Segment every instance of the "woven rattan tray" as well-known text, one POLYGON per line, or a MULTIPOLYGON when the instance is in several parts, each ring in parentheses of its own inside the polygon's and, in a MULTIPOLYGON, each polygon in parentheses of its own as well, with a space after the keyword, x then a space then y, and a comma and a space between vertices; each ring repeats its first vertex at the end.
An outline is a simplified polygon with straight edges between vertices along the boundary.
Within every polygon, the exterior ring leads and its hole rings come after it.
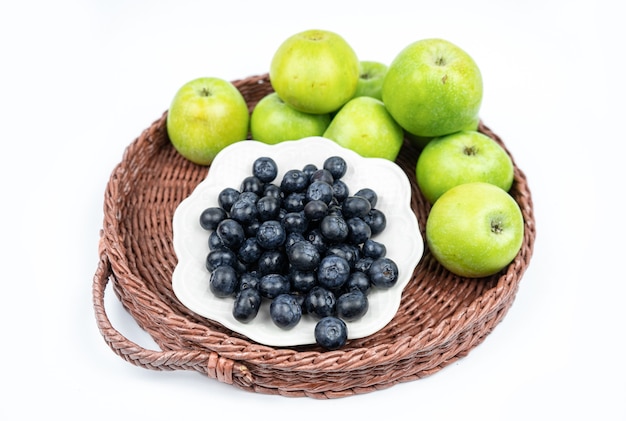
MULTIPOLYGON (((175 209, 207 175, 207 168, 195 165, 181 157, 170 144, 165 128, 166 112, 128 146, 121 161, 112 172, 104 196, 104 217, 99 246, 99 262, 93 281, 93 302, 97 324, 106 342, 115 353, 132 364, 154 370, 195 370, 217 380, 252 392, 319 398, 334 398, 369 392, 427 376, 465 356, 485 338, 503 318, 513 302, 523 274, 530 263, 535 237, 535 227, 531 194, 524 174, 515 164, 515 178, 511 193, 520 206, 525 220, 525 235, 521 250, 513 262, 502 272, 489 278, 476 280, 458 278, 442 268, 426 250, 402 296, 401 306, 394 319, 384 328, 371 336, 350 341, 341 350, 325 351, 315 345, 287 348, 274 348, 256 343, 190 311, 178 301, 171 288, 172 273, 177 263, 172 244, 172 220, 175 209), (104 307, 104 293, 109 282, 122 304, 142 328, 152 336, 162 350, 145 349, 128 339, 111 325, 104 307)), ((406 141, 396 161, 412 181, 412 206, 423 234, 429 207, 415 183, 414 170, 419 150, 406 141)), ((272 90, 267 74, 233 81, 252 109, 260 99, 272 90)), ((481 122, 479 130, 493 138, 503 146, 502 140, 481 122)))

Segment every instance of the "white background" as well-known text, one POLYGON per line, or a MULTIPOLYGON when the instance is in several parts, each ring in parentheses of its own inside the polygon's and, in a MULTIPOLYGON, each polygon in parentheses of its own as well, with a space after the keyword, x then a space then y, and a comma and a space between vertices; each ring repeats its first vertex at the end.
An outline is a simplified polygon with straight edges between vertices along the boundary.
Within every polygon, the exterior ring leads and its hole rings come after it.
MULTIPOLYGON (((38 1, 3 2, 0 8, 0 136, 2 275, 0 314, 1 418, 7 421, 65 415, 90 419, 193 420, 214 418, 327 419, 338 416, 360 419, 386 419, 393 412, 427 420, 625 419, 626 371, 623 355, 624 331, 624 233, 622 198, 624 194, 624 29, 616 1, 429 1, 283 1, 99 1, 38 1), (362 59, 390 62, 403 47, 421 38, 440 37, 453 41, 472 55, 482 70, 485 86, 481 117, 501 136, 528 177, 535 206, 537 233, 535 252, 510 312, 493 333, 464 359, 427 378, 369 394, 327 401, 248 393, 193 372, 156 372, 133 366, 115 355, 105 344, 96 326, 91 299, 91 284, 98 260, 97 249, 105 184, 127 145, 167 109, 177 88, 197 76, 216 76, 230 80, 267 72, 273 52, 287 36, 314 27, 336 31, 348 40, 362 59)), ((142 346, 155 347, 109 293, 106 309, 119 331, 142 346)))

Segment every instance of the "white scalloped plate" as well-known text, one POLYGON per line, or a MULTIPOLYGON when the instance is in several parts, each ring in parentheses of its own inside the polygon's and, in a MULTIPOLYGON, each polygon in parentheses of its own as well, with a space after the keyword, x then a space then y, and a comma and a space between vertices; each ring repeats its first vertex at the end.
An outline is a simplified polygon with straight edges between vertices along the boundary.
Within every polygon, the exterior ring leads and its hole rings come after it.
POLYGON ((399 269, 399 279, 393 287, 387 290, 372 289, 369 295, 369 310, 359 321, 347 322, 348 338, 352 339, 368 336, 383 328, 394 316, 399 308, 402 292, 423 254, 424 246, 415 215, 410 206, 411 191, 408 177, 395 163, 381 158, 364 158, 328 139, 319 136, 272 145, 250 140, 238 142, 227 147, 218 154, 211 165, 207 178, 198 185, 191 195, 180 203, 175 212, 173 220, 173 246, 178 259, 173 275, 173 290, 183 305, 198 314, 214 321, 259 343, 272 346, 295 346, 315 343, 314 330, 316 322, 312 317, 304 315, 298 325, 290 330, 281 329, 272 322, 269 315, 269 302, 264 302, 256 318, 245 325, 232 317, 233 298, 218 298, 211 293, 208 286, 210 275, 205 265, 208 252, 208 232, 199 226, 199 216, 206 207, 217 206, 217 198, 220 191, 227 187, 239 189, 242 180, 252 172, 252 164, 256 158, 263 156, 272 157, 280 169, 275 182, 279 182, 286 171, 312 163, 321 168, 325 159, 335 155, 343 157, 349 166, 343 179, 352 193, 366 187, 372 188, 378 195, 377 208, 384 212, 387 222, 385 230, 373 238, 386 246, 387 256, 395 262, 399 269))

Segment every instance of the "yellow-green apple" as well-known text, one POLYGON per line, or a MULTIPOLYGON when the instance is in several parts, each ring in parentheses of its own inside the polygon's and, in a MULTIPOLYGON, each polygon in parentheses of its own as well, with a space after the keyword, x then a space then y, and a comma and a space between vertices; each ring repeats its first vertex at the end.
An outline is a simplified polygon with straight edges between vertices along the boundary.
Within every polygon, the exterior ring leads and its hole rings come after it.
POLYGON ((249 111, 245 100, 240 92, 231 82, 216 77, 201 77, 190 81, 183 85, 175 94, 168 112, 166 124, 168 136, 175 149, 183 156, 193 162, 200 165, 210 165, 214 157, 224 148, 233 143, 247 138, 249 127, 249 111))
POLYGON ((490 183, 508 191, 513 183, 514 171, 513 162, 508 154, 496 141, 482 133, 475 131, 461 131, 452 134, 432 139, 424 148, 420 154, 416 166, 416 179, 419 187, 425 197, 430 203, 434 203, 441 195, 454 186, 470 182, 479 181, 490 183))
POLYGON ((462 277, 479 278, 495 274, 507 266, 517 255, 523 242, 524 228, 524 220, 519 206, 510 194, 493 184, 481 182, 474 182, 459 185, 447 191, 433 205, 428 216, 426 226, 426 238, 429 249, 438 262, 451 272, 462 277))
POLYGON ((294 108, 303 112, 318 114, 324 114, 334 112, 354 96, 359 78, 359 61, 354 50, 344 38, 336 33, 327 30, 311 29, 292 35, 283 42, 274 53, 271 61, 269 74, 271 83, 274 89, 283 100, 294 108))
POLYGON ((302 112, 295 109, 287 104, 280 98, 276 92, 272 92, 261 99, 255 107, 251 114, 250 123, 250 131, 253 139, 269 144, 275 144, 287 140, 294 140, 314 136, 322 136, 329 124, 331 119, 330 114, 314 114, 302 112))
POLYGON ((483 85, 481 73, 474 59, 461 48, 446 40, 433 38, 420 40, 406 46, 394 59, 389 66, 382 88, 382 98, 390 113, 407 132, 420 137, 437 137, 465 129, 477 119, 483 96, 483 85))
POLYGON ((382 100, 382 86, 384 78, 387 72, 388 66, 383 63, 375 61, 368 61, 364 60, 359 63, 360 67, 359 78, 356 91, 353 97, 364 96, 369 96, 377 99, 382 100))
POLYGON ((382 101, 368 96, 355 97, 342 107, 333 118, 323 136, 332 140, 342 146, 352 150, 365 157, 377 157, 395 161, 403 142, 404 132, 397 122, 390 115, 382 101))

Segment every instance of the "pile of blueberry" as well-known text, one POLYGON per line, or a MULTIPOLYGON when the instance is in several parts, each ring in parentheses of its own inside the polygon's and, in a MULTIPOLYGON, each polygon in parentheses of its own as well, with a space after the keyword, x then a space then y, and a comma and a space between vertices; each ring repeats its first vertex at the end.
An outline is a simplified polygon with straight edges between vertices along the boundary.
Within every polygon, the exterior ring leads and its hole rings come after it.
POLYGON ((300 169, 292 169, 286 172, 281 180, 277 180, 278 166, 271 157, 259 157, 253 162, 251 175, 242 181, 239 189, 225 188, 218 195, 218 206, 206 208, 200 215, 200 225, 209 232, 209 250, 205 266, 210 273, 210 291, 218 297, 234 297, 233 317, 244 324, 255 318, 264 300, 268 300, 271 319, 279 328, 292 329, 305 314, 316 319, 315 338, 318 344, 327 349, 338 349, 347 341, 346 321, 356 321, 368 311, 368 294, 371 288, 389 289, 397 282, 398 268, 394 261, 386 256, 386 245, 371 239, 386 228, 386 216, 376 208, 378 197, 374 190, 365 187, 352 195, 343 179, 347 169, 347 162, 341 156, 331 156, 324 161, 322 169, 311 163, 300 169))

